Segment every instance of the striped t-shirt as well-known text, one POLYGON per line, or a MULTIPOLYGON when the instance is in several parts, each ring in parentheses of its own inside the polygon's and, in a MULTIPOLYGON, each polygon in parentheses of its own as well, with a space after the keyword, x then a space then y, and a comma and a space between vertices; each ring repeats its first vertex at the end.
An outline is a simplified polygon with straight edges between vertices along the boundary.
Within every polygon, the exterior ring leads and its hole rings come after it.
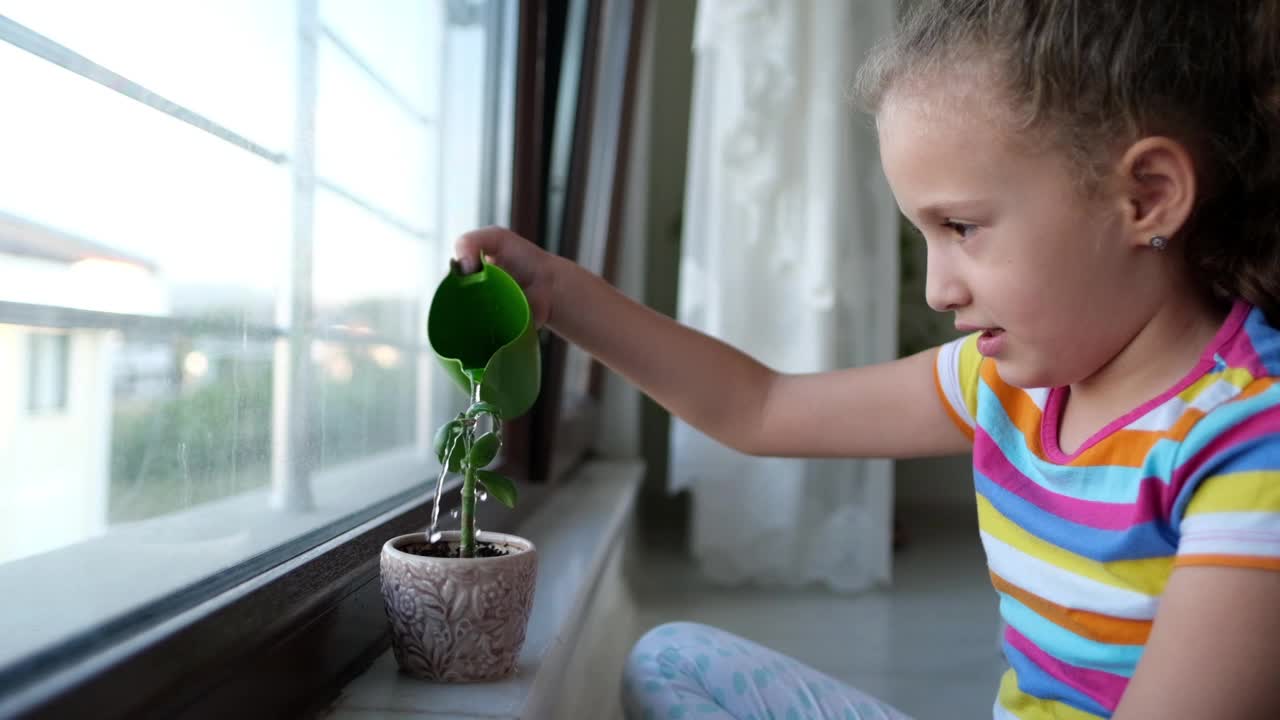
POLYGON ((1280 333, 1268 324, 1260 310, 1238 302, 1195 368, 1175 386, 1102 429, 1072 454, 1063 453, 1056 442, 1065 389, 1020 389, 1000 380, 995 362, 978 354, 975 334, 940 347, 937 363, 938 390, 955 421, 972 439, 980 532, 1006 628, 1002 643, 1010 668, 1002 680, 994 710, 995 718, 1074 720, 1111 717, 1141 656, 1164 587, 1176 565, 1209 565, 1280 569, 1280 363, 1280 333))

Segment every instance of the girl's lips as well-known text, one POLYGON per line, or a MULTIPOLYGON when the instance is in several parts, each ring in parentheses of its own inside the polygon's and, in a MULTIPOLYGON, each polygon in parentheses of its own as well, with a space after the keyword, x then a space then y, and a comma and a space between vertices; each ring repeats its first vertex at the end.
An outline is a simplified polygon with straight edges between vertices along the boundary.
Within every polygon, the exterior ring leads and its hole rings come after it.
POLYGON ((982 355, 986 357, 995 357, 1001 350, 1005 342, 1004 331, 998 328, 984 330, 977 340, 977 348, 982 355))

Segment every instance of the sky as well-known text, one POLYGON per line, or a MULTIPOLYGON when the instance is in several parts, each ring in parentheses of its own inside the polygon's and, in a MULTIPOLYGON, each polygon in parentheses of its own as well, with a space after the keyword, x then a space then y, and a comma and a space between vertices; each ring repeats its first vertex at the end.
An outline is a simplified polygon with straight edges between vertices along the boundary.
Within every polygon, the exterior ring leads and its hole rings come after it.
MULTIPOLYGON (((233 285, 271 292, 287 274, 292 223, 290 170, 0 41, 0 209, 151 260, 169 285, 233 285)), ((397 89, 416 113, 443 123, 448 137, 442 149, 435 128, 425 130, 328 41, 319 42, 316 148, 316 171, 417 227, 448 238, 476 224, 484 40, 478 29, 451 30, 446 51, 442 22, 445 0, 320 0, 320 18, 397 89)), ((297 0, 0 0, 1 14, 275 152, 293 155, 297 64, 297 0)), ((340 303, 373 296, 422 296, 450 242, 430 248, 340 197, 320 190, 316 202, 314 285, 318 303, 340 303)))

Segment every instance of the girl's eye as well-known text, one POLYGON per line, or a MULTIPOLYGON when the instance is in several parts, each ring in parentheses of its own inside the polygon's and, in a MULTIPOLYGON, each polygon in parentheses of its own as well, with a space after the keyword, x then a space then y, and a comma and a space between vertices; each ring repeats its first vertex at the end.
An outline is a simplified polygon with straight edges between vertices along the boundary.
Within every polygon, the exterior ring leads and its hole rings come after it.
POLYGON ((966 239, 972 235, 977 229, 977 225, 953 220, 946 220, 941 225, 962 239, 966 239))

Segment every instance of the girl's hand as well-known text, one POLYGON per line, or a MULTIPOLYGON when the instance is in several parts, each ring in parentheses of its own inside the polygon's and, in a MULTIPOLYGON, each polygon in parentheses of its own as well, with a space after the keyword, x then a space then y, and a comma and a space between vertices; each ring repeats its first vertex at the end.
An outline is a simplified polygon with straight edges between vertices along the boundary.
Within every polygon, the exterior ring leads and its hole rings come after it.
POLYGON ((464 273, 476 272, 480 266, 479 258, 482 254, 487 262, 497 265, 510 274, 521 286, 530 304, 535 327, 541 327, 550 321, 552 309, 554 263, 558 259, 512 231, 499 227, 487 227, 465 233, 455 241, 455 255, 464 273))

